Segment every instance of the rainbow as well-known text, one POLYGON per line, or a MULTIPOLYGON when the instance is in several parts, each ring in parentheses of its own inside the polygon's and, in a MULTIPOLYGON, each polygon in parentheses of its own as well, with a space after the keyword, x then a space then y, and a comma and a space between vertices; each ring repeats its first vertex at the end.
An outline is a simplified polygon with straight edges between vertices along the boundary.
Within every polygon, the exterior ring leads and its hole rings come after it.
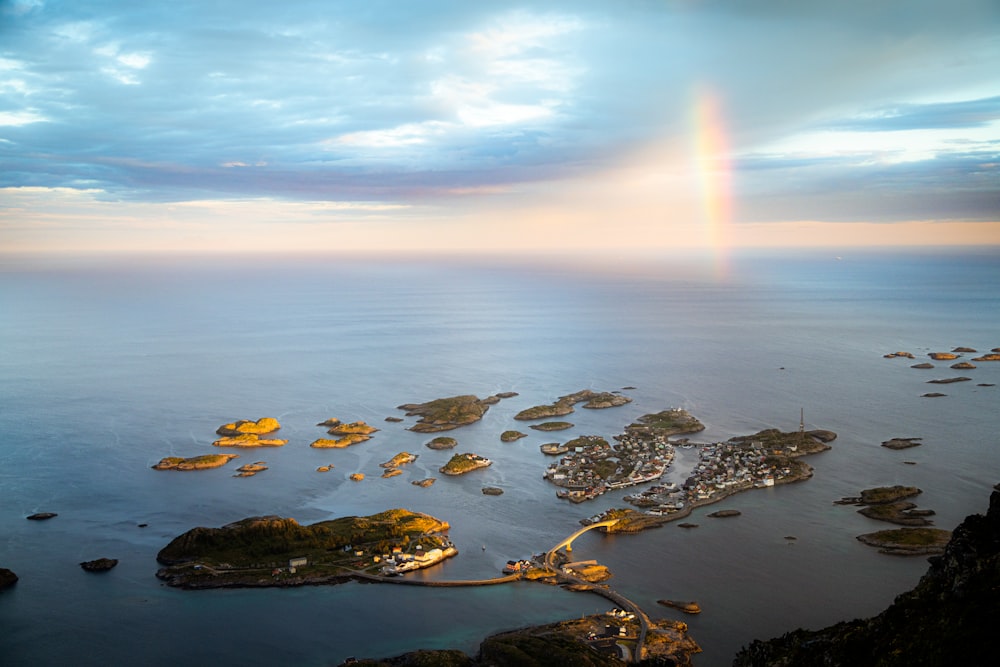
POLYGON ((700 183, 705 239, 713 255, 716 277, 723 280, 728 274, 732 208, 731 181, 731 167, 727 140, 719 98, 711 89, 703 87, 695 90, 692 123, 694 131, 694 159, 700 183))

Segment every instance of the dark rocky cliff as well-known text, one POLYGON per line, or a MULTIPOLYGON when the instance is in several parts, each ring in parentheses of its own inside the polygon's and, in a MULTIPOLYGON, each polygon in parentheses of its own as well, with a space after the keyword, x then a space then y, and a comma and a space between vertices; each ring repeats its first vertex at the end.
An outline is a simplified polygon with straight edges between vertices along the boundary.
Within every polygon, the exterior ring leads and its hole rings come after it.
POLYGON ((930 567, 914 589, 897 597, 893 604, 878 616, 845 622, 817 631, 797 630, 775 639, 754 642, 737 654, 733 667, 801 667, 876 666, 880 667, 920 665, 926 667, 959 665, 974 667, 1000 664, 996 644, 1000 611, 1000 487, 998 483, 991 495, 989 509, 985 515, 969 515, 955 530, 943 554, 929 559, 930 567))

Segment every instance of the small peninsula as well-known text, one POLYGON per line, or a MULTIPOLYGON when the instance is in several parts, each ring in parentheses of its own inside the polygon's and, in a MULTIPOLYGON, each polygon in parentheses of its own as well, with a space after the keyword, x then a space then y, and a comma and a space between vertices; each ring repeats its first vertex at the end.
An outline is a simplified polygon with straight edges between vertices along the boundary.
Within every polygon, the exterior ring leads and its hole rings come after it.
POLYGON ((230 587, 277 587, 340 583, 351 578, 355 572, 371 568, 378 572, 388 554, 409 554, 417 562, 427 562, 431 555, 443 557, 445 553, 457 553, 446 535, 450 524, 431 516, 402 509, 395 509, 364 517, 351 516, 301 526, 295 519, 274 516, 252 517, 217 528, 194 528, 175 538, 157 554, 157 559, 163 566, 156 575, 170 586, 191 589, 230 587))

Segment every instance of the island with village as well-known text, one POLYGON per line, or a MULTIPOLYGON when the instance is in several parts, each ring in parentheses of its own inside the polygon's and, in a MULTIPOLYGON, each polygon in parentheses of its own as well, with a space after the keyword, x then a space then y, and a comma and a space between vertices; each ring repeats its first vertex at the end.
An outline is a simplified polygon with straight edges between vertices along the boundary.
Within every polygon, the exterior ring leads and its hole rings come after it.
MULTIPOLYGON (((583 527, 547 550, 528 557, 512 557, 497 575, 475 580, 451 581, 403 576, 413 571, 428 568, 458 554, 445 521, 400 508, 365 517, 343 517, 306 526, 286 517, 253 517, 218 528, 195 528, 174 539, 156 557, 162 566, 156 575, 169 586, 191 589, 229 587, 280 587, 341 583, 353 580, 428 586, 479 586, 529 580, 599 594, 616 605, 610 613, 554 625, 581 645, 632 661, 667 654, 674 664, 690 664, 690 656, 699 650, 682 621, 653 621, 639 607, 604 583, 613 573, 594 560, 574 560, 571 542, 585 532, 633 533, 688 516, 695 510, 741 492, 807 480, 814 470, 800 458, 828 450, 837 434, 827 430, 806 430, 800 410, 799 429, 785 432, 774 428, 720 442, 692 443, 690 437, 706 427, 685 409, 674 407, 639 417, 615 436, 584 435, 540 446, 542 454, 557 457, 542 470, 542 477, 555 488, 555 498, 581 504, 610 492, 638 486, 621 499, 632 507, 614 507, 579 520, 583 527), (684 482, 663 482, 679 449, 699 451, 697 460, 684 482)), ((858 537, 888 553, 940 553, 950 533, 928 527, 930 510, 921 510, 905 500, 920 491, 902 487, 870 489, 838 502, 859 504, 865 516, 901 524, 906 527, 858 537)), ((479 421, 491 405, 517 394, 509 391, 482 399, 468 394, 398 406, 419 420, 408 429, 420 433, 447 431, 479 421)), ((542 432, 574 428, 572 422, 545 421, 571 414, 579 403, 590 409, 614 408, 632 400, 618 392, 582 391, 518 412, 514 418, 542 432)), ((312 447, 343 447, 369 440, 376 430, 363 422, 343 423, 333 417, 320 424, 342 440, 313 442, 312 447)), ((268 435, 281 426, 275 420, 266 418, 228 423, 217 432, 225 438, 268 435)), ((194 470, 222 466, 237 455, 204 455, 190 458, 166 457, 155 469, 194 470)), ((494 465, 491 459, 468 452, 453 455, 438 471, 447 476, 462 475, 494 465)), ((396 476, 419 455, 403 451, 382 463, 383 477, 396 476)), ((660 603, 686 613, 700 613, 698 602, 663 599, 660 603)), ((430 449, 453 449, 457 439, 438 435, 425 445, 430 449)), ((888 450, 918 446, 920 437, 887 440, 888 450)), ((504 430, 500 441, 513 442, 526 436, 520 431, 504 430)), ((502 487, 483 487, 484 495, 503 495, 502 487)), ((426 477, 411 484, 428 488, 436 479, 426 477)), ((737 516, 738 510, 726 509, 708 516, 737 516)), ((275 446, 246 441, 234 446, 275 446)), ((355 472, 349 479, 363 481, 365 473, 355 472)), ((267 470, 262 461, 249 466, 267 470)), ((535 627, 510 636, 523 636, 535 627)))

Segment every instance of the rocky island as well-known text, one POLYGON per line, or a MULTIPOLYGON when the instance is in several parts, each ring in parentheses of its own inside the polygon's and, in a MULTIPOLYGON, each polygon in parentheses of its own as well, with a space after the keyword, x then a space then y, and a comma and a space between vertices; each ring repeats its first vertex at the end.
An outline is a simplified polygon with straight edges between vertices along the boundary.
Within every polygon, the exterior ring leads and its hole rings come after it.
POLYGON ((397 407, 406 411, 407 416, 419 416, 420 420, 408 429, 412 431, 426 433, 450 430, 479 421, 489 408, 489 402, 474 395, 461 395, 448 398, 442 398, 419 404, 404 404, 397 407))
POLYGON ((370 440, 371 436, 366 434, 356 433, 351 433, 337 439, 331 439, 321 438, 314 441, 309 445, 313 448, 346 448, 370 440))
POLYGON ((213 442, 213 446, 222 447, 241 447, 245 448, 254 447, 277 447, 286 445, 288 440, 282 439, 271 439, 259 437, 260 435, 252 433, 242 433, 237 435, 225 436, 213 442))
POLYGON ((463 474, 492 465, 492 460, 470 453, 461 453, 453 456, 444 466, 439 469, 441 473, 454 476, 463 474))
MULTIPOLYGON (((614 609, 606 613, 496 634, 485 639, 480 645, 478 654, 473 658, 458 650, 422 650, 383 660, 361 660, 348 663, 357 667, 401 667, 405 666, 466 667, 515 667, 553 665, 587 667, 619 667, 625 664, 621 659, 618 644, 633 645, 643 628, 634 614, 614 609)), ((650 623, 644 646, 644 659, 640 664, 680 667, 692 667, 691 657, 702 650, 689 634, 686 622, 671 620, 657 620, 650 623)))
POLYGON ((527 434, 516 430, 507 430, 502 433, 500 437, 501 441, 505 443, 509 442, 513 442, 517 440, 522 438, 527 437, 527 434))
POLYGON ((235 422, 222 425, 215 432, 221 436, 237 436, 243 434, 248 434, 263 435, 271 433, 280 429, 281 427, 277 419, 269 417, 264 417, 255 421, 251 420, 239 420, 235 422))
POLYGON ((379 571, 391 557, 402 564, 408 555, 418 562, 456 552, 445 534, 449 527, 448 523, 427 515, 402 509, 395 509, 364 517, 345 517, 303 526, 293 519, 271 516, 249 518, 218 528, 194 528, 174 539, 158 553, 157 559, 163 566, 156 576, 171 586, 190 589, 230 587, 277 587, 338 583, 348 580, 358 571, 379 571))
POLYGON ((521 411, 514 418, 518 420, 531 420, 566 415, 574 412, 574 405, 581 402, 585 402, 584 408, 599 409, 619 406, 631 402, 631 398, 623 395, 610 392, 595 392, 585 389, 578 392, 560 397, 554 404, 535 406, 521 411))
POLYGON ((444 436, 438 436, 429 441, 425 446, 433 450, 442 450, 451 449, 457 446, 458 442, 455 438, 444 436))
POLYGON ((339 422, 328 429, 327 434, 343 436, 351 436, 358 435, 369 436, 379 430, 363 421, 355 421, 357 422, 345 423, 339 422))
POLYGON ((417 459, 418 455, 411 454, 407 452, 401 452, 394 456, 389 460, 380 464, 380 467, 387 468, 398 468, 399 466, 411 463, 417 459))
POLYGON ((538 424, 532 424, 529 428, 540 431, 547 432, 566 430, 574 427, 574 424, 566 421, 551 421, 538 424))
POLYGON ((207 454, 188 458, 180 457, 165 457, 151 468, 158 470, 179 470, 183 471, 198 470, 217 468, 223 466, 233 459, 238 458, 240 455, 232 454, 207 454))
MULTIPOLYGON (((737 655, 733 667, 765 667, 779 665, 823 665, 827 667, 851 667, 859 665, 990 665, 996 662, 996 620, 1000 615, 1000 599, 995 592, 1000 589, 1000 489, 1000 484, 994 488, 986 515, 970 515, 954 530, 941 555, 931 558, 929 568, 914 589, 899 596, 886 610, 874 617, 843 622, 815 631, 800 629, 767 641, 755 641, 737 655)), ((912 531, 928 529, 902 529, 912 531)))
POLYGON ((881 446, 890 449, 897 450, 920 446, 922 438, 918 437, 908 437, 906 438, 892 438, 881 443, 881 446))
POLYGON ((117 559, 105 558, 100 558, 95 560, 82 562, 80 564, 82 569, 88 572, 105 572, 114 568, 119 562, 117 559))

